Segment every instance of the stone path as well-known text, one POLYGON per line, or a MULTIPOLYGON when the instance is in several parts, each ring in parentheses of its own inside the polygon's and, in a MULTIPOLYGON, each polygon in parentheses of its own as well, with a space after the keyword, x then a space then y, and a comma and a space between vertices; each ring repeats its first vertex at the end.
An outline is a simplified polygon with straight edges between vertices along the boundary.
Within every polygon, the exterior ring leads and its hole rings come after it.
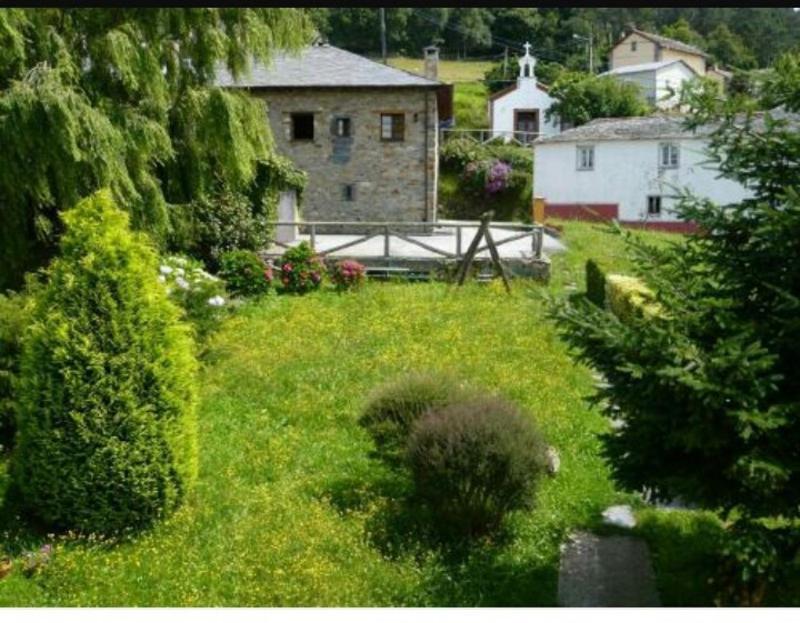
MULTIPOLYGON (((630 536, 598 536, 588 532, 577 532, 572 535, 562 548, 558 587, 558 605, 568 607, 648 607, 660 605, 654 574, 647 545, 641 538, 630 536)), ((603 513, 606 523, 619 526, 634 527, 635 521, 629 507, 611 507, 603 513)))

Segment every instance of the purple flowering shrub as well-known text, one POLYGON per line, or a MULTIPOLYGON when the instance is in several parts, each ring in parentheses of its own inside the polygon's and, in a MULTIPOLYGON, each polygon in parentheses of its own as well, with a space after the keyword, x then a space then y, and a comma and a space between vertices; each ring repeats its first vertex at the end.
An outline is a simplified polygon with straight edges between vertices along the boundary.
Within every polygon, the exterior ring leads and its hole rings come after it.
POLYGON ((303 293, 318 289, 321 285, 324 265, 307 241, 303 241, 298 245, 287 250, 281 258, 279 267, 281 275, 282 292, 303 293))
POLYGON ((467 184, 474 191, 486 195, 492 196, 502 192, 508 187, 512 169, 511 165, 504 161, 495 159, 493 160, 479 160, 468 163, 465 168, 462 177, 467 184))
POLYGON ((342 291, 359 288, 364 282, 366 278, 366 267, 356 260, 348 259, 337 262, 330 272, 331 280, 338 290, 342 291))

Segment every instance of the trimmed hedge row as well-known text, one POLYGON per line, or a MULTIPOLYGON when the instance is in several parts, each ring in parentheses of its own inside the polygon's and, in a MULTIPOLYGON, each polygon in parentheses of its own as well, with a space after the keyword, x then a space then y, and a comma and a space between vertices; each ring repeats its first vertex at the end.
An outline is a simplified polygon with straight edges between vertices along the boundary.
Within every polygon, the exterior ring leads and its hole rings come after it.
POLYGON ((619 274, 607 274, 605 268, 593 258, 586 261, 586 298, 599 307, 609 310, 623 321, 628 321, 636 317, 652 318, 662 314, 662 307, 657 303, 655 293, 645 285, 641 279, 631 276, 619 274))

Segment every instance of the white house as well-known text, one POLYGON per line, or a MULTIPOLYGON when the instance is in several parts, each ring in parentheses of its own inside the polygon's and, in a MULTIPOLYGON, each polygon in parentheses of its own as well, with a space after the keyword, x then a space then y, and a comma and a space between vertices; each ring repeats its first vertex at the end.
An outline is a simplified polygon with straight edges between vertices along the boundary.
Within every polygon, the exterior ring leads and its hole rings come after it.
POLYGON ((706 150, 712 127, 707 125, 690 132, 683 127, 683 116, 662 114, 648 117, 598 119, 556 135, 538 139, 534 144, 534 193, 544 198, 546 216, 592 220, 616 219, 623 223, 673 231, 692 231, 694 224, 681 221, 672 210, 678 189, 687 189, 720 205, 738 202, 749 195, 749 191, 738 183, 720 176, 719 171, 709 164, 706 150))
POLYGON ((519 59, 520 72, 515 84, 490 96, 488 103, 488 110, 493 137, 514 137, 523 142, 532 142, 537 136, 548 136, 560 132, 560 123, 557 119, 547 120, 545 113, 555 100, 548 93, 547 87, 536 80, 535 71, 536 60, 530 53, 530 43, 525 43, 525 56, 519 59))
POLYGON ((678 103, 680 92, 684 83, 696 79, 698 75, 694 69, 684 60, 666 60, 664 61, 622 66, 610 70, 600 75, 607 75, 612 76, 621 81, 633 83, 640 87, 642 95, 649 103, 663 109, 669 109, 675 107, 678 103))

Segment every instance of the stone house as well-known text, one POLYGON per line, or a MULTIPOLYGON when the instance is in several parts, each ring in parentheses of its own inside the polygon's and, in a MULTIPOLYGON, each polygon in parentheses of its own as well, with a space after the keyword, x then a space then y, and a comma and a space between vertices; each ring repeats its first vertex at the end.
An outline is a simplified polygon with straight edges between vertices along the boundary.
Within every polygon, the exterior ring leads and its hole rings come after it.
POLYGON ((538 136, 554 134, 560 132, 560 122, 555 118, 548 120, 545 113, 554 101, 548 92, 548 88, 537 81, 535 73, 536 59, 530 55, 530 43, 525 43, 525 56, 519 59, 520 70, 516 83, 491 95, 488 102, 488 108, 492 137, 514 138, 524 143, 533 142, 538 136))
MULTIPOLYGON (((245 89, 266 101, 269 121, 278 152, 288 157, 310 176, 300 211, 304 221, 436 221, 438 166, 438 131, 437 92, 442 85, 439 81, 387 66, 327 44, 317 44, 304 49, 298 54, 277 54, 268 68, 255 62, 250 73, 236 81, 224 68, 218 71, 215 83, 220 86, 245 89)), ((435 63, 426 63, 426 69, 435 73, 435 63)))

